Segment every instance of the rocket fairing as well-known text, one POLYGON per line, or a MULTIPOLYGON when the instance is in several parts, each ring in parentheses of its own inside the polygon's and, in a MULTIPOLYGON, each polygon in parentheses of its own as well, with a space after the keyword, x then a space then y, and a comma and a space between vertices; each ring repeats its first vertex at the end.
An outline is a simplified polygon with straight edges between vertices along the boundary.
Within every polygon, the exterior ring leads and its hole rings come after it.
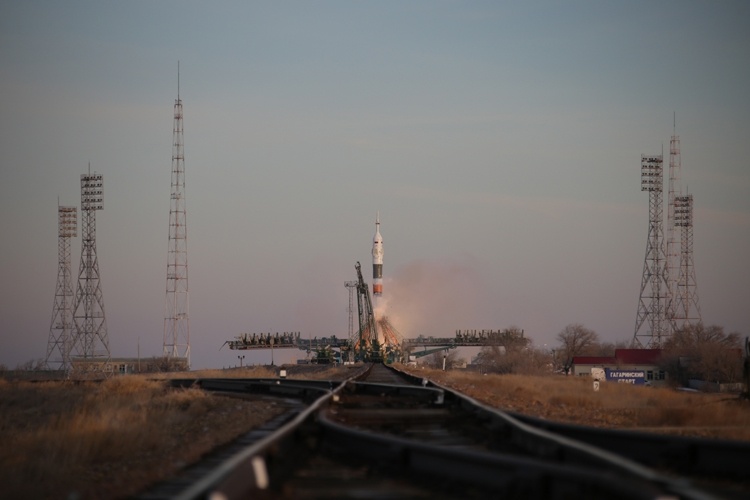
POLYGON ((382 279, 383 255, 383 241, 380 232, 379 212, 376 216, 376 229, 373 241, 372 255, 373 259, 373 295, 377 297, 382 295, 383 286, 382 279))

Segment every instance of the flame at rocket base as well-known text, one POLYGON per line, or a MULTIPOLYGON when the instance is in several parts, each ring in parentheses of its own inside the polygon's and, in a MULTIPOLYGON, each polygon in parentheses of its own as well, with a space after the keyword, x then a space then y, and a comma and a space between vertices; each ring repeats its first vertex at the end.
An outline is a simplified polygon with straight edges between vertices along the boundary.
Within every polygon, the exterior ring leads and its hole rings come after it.
POLYGON ((382 296, 383 286, 382 278, 383 256, 383 240, 380 234, 380 229, 379 212, 376 216, 376 231, 373 240, 372 256, 373 258, 373 295, 378 296, 382 296))

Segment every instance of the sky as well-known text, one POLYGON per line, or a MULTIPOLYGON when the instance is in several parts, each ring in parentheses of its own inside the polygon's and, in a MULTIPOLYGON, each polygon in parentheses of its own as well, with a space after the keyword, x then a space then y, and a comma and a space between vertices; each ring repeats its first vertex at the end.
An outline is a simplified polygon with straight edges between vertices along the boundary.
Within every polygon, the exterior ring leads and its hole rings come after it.
MULTIPOLYGON (((455 330, 521 328, 536 346, 552 348, 565 325, 579 322, 608 342, 629 342, 633 337, 648 234, 648 194, 640 191, 640 155, 666 153, 675 130, 681 141, 681 187, 694 196, 694 263, 703 322, 750 336, 750 98, 750 3, 743 1, 534 1, 530 2, 374 1, 135 2, 6 0, 0 3, 0 313, 0 363, 10 368, 46 355, 57 275, 57 205, 80 205, 80 177, 88 168, 104 176, 104 209, 96 214, 96 242, 111 354, 119 357, 160 355, 163 343, 173 121, 178 60, 183 107, 192 368, 235 366, 238 353, 221 345, 240 333, 298 331, 305 337, 347 336, 349 294, 343 282, 356 279, 354 264, 361 261, 365 280, 371 282, 371 245, 378 211, 384 243, 384 305, 393 325, 405 336, 454 336, 455 330)), ((81 237, 72 242, 72 271, 77 277, 81 237)), ((244 363, 269 363, 270 353, 248 353, 244 363)), ((301 357, 302 352, 275 351, 276 363, 301 357)))

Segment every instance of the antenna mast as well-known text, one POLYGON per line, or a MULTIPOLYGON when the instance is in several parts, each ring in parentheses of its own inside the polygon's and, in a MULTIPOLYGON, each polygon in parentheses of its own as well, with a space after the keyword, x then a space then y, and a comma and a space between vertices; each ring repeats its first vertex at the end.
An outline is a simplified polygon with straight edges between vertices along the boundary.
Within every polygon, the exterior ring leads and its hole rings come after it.
POLYGON ((680 183, 681 169, 680 140, 676 133, 676 113, 673 113, 673 134, 670 140, 670 154, 669 169, 667 227, 667 280, 669 284, 667 306, 668 326, 671 332, 677 327, 674 321, 675 313, 675 300, 677 293, 677 280, 680 264, 680 246, 679 235, 675 229, 676 225, 675 200, 681 193, 680 183))
POLYGON ((168 254, 165 312, 163 340, 163 355, 167 358, 184 360, 188 369, 190 365, 190 342, 187 243, 185 192, 184 145, 183 144, 183 115, 182 102, 179 96, 179 60, 178 62, 178 95, 174 107, 171 190, 169 221, 168 254))

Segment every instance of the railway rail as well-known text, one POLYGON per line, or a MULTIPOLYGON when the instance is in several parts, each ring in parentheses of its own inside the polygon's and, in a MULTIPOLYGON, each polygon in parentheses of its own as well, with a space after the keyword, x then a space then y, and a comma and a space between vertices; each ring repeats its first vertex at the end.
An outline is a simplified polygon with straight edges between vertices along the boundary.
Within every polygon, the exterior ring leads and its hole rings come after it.
POLYGON ((446 388, 381 365, 370 365, 368 369, 344 382, 262 379, 215 379, 174 381, 175 386, 200 385, 203 389, 248 397, 271 398, 284 402, 288 411, 176 477, 138 496, 142 499, 178 498, 182 499, 287 498, 482 498, 507 496, 513 498, 684 498, 688 499, 745 498, 750 490, 742 470, 750 461, 750 444, 673 437, 564 425, 498 411, 446 388))

